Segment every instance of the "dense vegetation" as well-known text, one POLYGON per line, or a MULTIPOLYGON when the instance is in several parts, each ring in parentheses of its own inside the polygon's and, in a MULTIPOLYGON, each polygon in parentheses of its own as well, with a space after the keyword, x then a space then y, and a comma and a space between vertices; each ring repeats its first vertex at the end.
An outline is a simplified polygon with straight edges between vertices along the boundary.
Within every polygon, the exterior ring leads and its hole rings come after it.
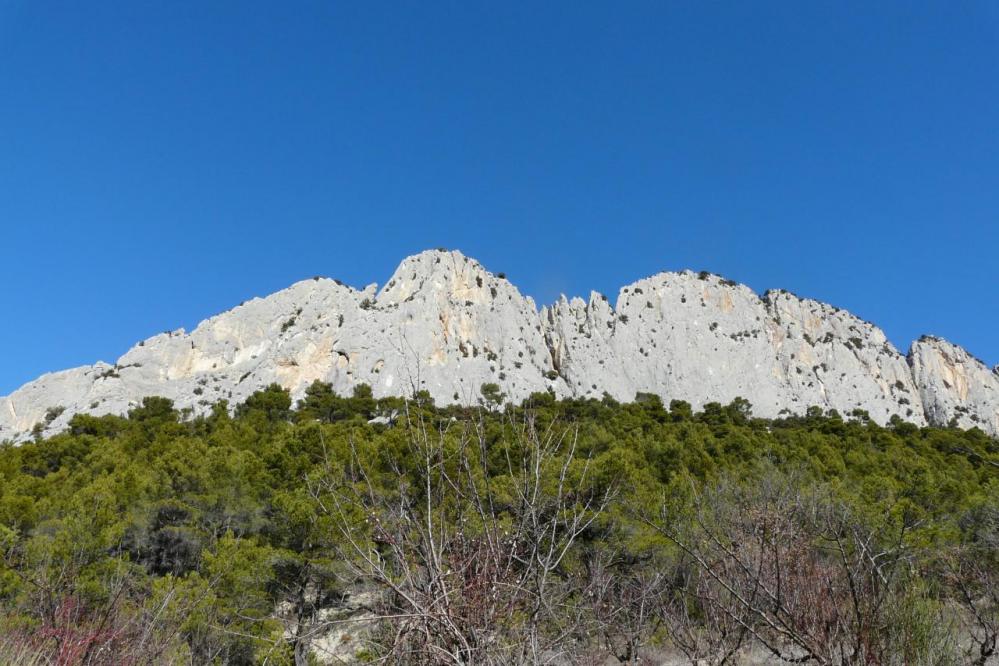
POLYGON ((976 430, 920 428, 898 421, 881 428, 860 412, 844 417, 812 410, 805 416, 772 421, 750 418, 750 403, 709 404, 700 412, 641 393, 632 404, 534 395, 520 406, 504 405, 498 387, 486 385, 479 408, 435 407, 427 397, 374 400, 367 386, 344 398, 317 382, 297 405, 276 385, 233 409, 221 402, 209 415, 194 417, 161 398, 148 398, 126 417, 76 415, 66 433, 0 451, 0 662, 77 664, 214 663, 304 664, 327 655, 400 663, 639 663, 722 663, 752 658, 823 664, 986 663, 996 646, 999 606, 999 443, 976 430))

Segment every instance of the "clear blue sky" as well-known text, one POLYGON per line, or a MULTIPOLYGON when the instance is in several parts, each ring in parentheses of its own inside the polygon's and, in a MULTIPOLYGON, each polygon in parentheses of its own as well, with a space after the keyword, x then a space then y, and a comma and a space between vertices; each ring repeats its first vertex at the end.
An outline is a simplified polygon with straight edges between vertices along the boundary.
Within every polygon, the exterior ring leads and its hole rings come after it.
POLYGON ((692 2, 608 3, 60 2, 0 0, 0 395, 47 371, 115 358, 142 337, 185 325, 318 273, 358 285, 385 282, 402 256, 430 247, 460 248, 541 301, 596 289, 616 296, 618 286, 661 270, 708 269, 762 290, 777 286, 836 304, 880 325, 903 351, 920 333, 939 333, 994 365, 999 360, 999 5, 993 2, 692 2))

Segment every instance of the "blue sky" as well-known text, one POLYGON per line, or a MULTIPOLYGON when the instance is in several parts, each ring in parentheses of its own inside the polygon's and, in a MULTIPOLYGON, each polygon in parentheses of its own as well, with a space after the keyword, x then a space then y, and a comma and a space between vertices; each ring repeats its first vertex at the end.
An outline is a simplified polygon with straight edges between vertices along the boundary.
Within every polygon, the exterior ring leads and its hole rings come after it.
POLYGON ((662 270, 707 269, 763 290, 776 286, 836 304, 880 325, 901 350, 922 333, 942 334, 993 365, 999 360, 999 6, 994 3, 850 2, 451 3, 61 2, 0 0, 0 349, 0 395, 46 371, 115 358, 142 337, 183 326, 316 273, 358 285, 385 281, 403 256, 434 246, 458 247, 542 302, 595 289, 615 296, 620 285, 662 270))

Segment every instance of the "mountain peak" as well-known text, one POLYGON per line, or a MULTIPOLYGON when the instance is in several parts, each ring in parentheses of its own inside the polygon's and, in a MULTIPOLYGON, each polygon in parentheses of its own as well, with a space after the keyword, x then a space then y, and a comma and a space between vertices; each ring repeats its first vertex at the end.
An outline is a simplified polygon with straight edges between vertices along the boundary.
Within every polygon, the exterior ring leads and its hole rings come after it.
POLYGON ((699 405, 747 397, 758 416, 771 417, 816 406, 846 414, 860 408, 881 424, 895 415, 914 423, 957 424, 999 434, 999 375, 956 345, 925 335, 904 358, 877 327, 833 306, 774 289, 759 296, 750 288, 706 271, 661 272, 621 288, 613 308, 606 297, 593 291, 588 299, 563 297, 541 311, 500 273, 494 273, 457 250, 424 250, 403 260, 381 290, 374 284, 360 290, 329 278, 308 278, 266 297, 256 298, 204 321, 189 333, 181 329, 142 340, 111 365, 102 363, 45 375, 0 400, 0 439, 22 439, 37 425, 54 433, 75 413, 125 413, 149 395, 162 395, 200 414, 222 398, 234 405, 266 385, 277 382, 298 398, 314 380, 328 382, 341 394, 360 384, 370 384, 376 396, 407 395, 426 389, 439 403, 475 404, 483 383, 495 383, 514 402, 542 390, 564 397, 633 399, 638 391, 699 405))
POLYGON ((437 291, 445 290, 457 294, 471 295, 473 287, 481 289, 483 280, 487 273, 481 264, 458 251, 436 250, 428 250, 406 258, 400 264, 378 295, 379 302, 399 303, 403 301, 419 291, 426 289, 437 291))

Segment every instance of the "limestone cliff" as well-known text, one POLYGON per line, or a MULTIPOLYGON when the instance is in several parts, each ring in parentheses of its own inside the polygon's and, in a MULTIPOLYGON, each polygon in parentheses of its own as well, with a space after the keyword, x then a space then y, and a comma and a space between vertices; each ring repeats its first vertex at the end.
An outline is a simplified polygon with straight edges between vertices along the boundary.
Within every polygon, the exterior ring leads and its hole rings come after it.
POLYGON ((963 428, 978 427, 994 435, 999 435, 999 366, 991 370, 983 363, 958 346, 936 337, 926 336, 913 343, 909 353, 909 359, 926 417, 930 422, 940 424, 954 424, 963 428))
POLYGON ((878 328, 837 308, 775 290, 759 296, 747 287, 708 273, 661 273, 622 288, 614 304, 595 292, 587 300, 565 297, 541 311, 511 283, 458 252, 430 251, 405 259, 381 291, 374 284, 360 291, 324 277, 303 281, 267 297, 254 299, 198 325, 195 330, 164 333, 139 343, 112 364, 102 363, 45 375, 0 400, 0 439, 23 439, 39 422, 47 433, 62 429, 74 413, 125 413, 148 395, 168 396, 180 407, 202 412, 221 398, 236 404, 258 389, 275 381, 299 397, 313 380, 329 381, 340 394, 363 382, 372 386, 376 396, 407 395, 425 389, 440 403, 475 403, 483 382, 497 383, 515 402, 539 390, 560 396, 633 398, 636 392, 650 392, 700 405, 746 397, 760 417, 802 412, 811 405, 847 413, 862 408, 881 424, 896 415, 910 422, 975 426, 999 436, 999 375, 956 346, 932 337, 915 342, 907 359, 892 346, 878 328))

